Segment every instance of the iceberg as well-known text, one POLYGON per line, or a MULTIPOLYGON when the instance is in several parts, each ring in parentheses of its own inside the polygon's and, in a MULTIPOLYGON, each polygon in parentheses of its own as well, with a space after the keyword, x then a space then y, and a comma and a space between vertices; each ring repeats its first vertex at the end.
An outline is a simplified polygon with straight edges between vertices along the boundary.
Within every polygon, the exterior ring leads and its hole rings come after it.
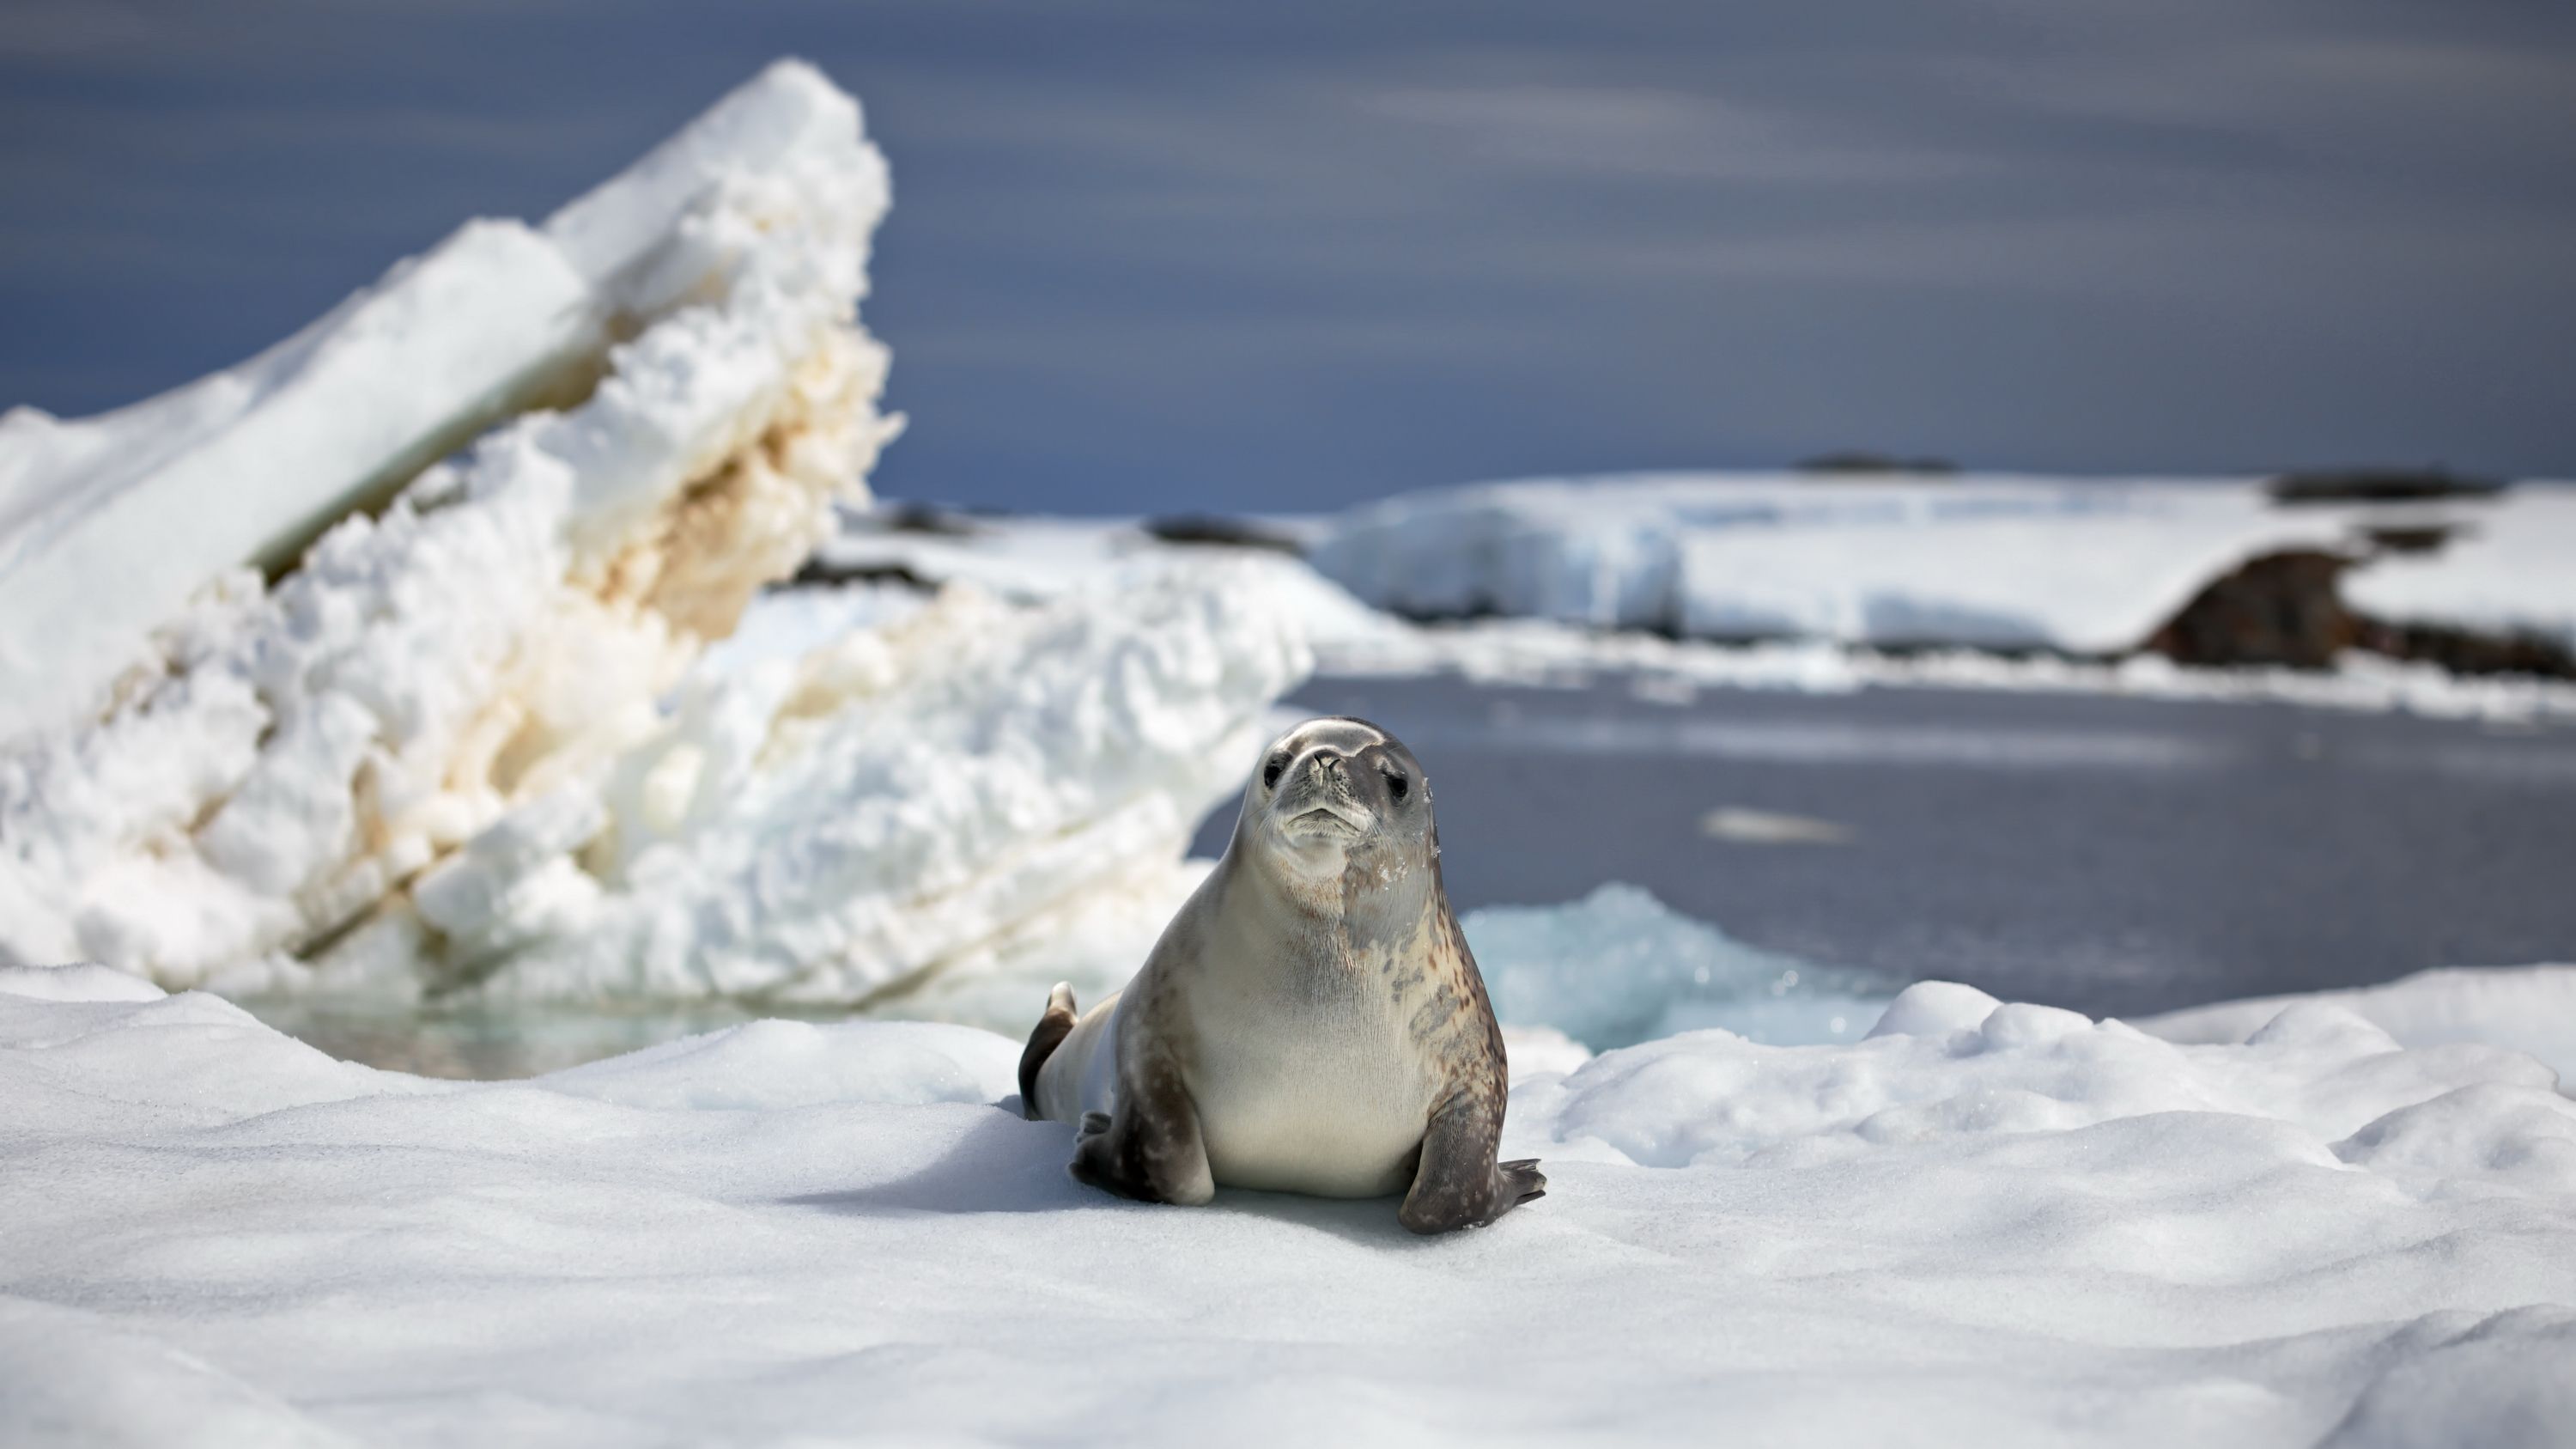
MULTIPOLYGON (((609 596, 616 571, 634 596, 692 529, 785 528, 755 541, 801 558, 828 519, 820 500, 862 473, 898 424, 874 413, 887 353, 854 324, 873 230, 889 204, 885 161, 862 134, 856 105, 810 66, 782 61, 621 174, 536 225, 478 219, 260 357, 128 409, 71 422, 19 407, 0 419, 0 739, 64 719, 98 718, 189 659, 164 636, 212 580, 247 589, 236 569, 284 570, 332 523, 400 495, 411 505, 374 531, 397 535, 450 499, 562 490, 536 509, 573 538, 562 572, 609 596), (469 466, 430 467, 496 424, 547 406, 564 407, 487 442, 469 466)), ((689 601, 683 578, 645 602, 680 627, 720 621, 728 588, 689 601)), ((747 590, 768 560, 752 557, 738 586, 747 590)))
POLYGON ((1864 1040, 1771 1047, 1709 1029, 1601 1054, 1516 1063, 1503 1150, 1545 1160, 1551 1193, 1488 1229, 1425 1243, 1397 1227, 1390 1206, 1227 1191, 1200 1210, 1117 1202, 1067 1178, 1068 1132, 1012 1111, 1016 1040, 962 1027, 760 1021, 524 1083, 438 1083, 333 1061, 203 992, 168 995, 118 972, 0 971, 0 1200, 13 1272, 0 1297, 0 1438, 15 1443, 159 1442, 177 1434, 265 1443, 558 1443, 568 1439, 1031 1441, 1077 1436, 1198 1445, 1216 1423, 1251 1442, 1489 1444, 1501 1437, 1856 1443, 2201 1444, 2555 1445, 2576 1405, 2576 1108, 2531 1058, 2487 1045, 2406 1048, 2343 1007, 2294 1002, 2242 1043, 2189 1045, 1936 982, 1913 986, 1864 1040))
POLYGON ((1253 754, 1261 711, 1309 667, 1291 606, 1274 583, 1212 561, 1167 560, 1050 600, 1004 600, 966 586, 897 607, 866 590, 767 595, 821 544, 902 421, 879 410, 889 355, 857 322, 871 235, 889 202, 887 173, 852 101, 809 65, 777 63, 627 170, 537 225, 477 221, 260 358, 129 410, 71 423, 20 410, 0 426, 0 962, 85 961, 224 993, 517 1000, 646 995, 852 1001, 1002 948, 1094 903, 1167 894, 1192 825, 1253 754), (751 617, 745 641, 703 658, 751 617))

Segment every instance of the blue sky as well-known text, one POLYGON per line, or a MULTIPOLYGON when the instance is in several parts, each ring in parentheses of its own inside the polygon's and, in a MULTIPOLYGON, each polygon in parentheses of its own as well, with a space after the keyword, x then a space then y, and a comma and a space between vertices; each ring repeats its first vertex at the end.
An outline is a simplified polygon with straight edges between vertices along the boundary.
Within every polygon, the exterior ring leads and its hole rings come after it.
POLYGON ((866 319, 896 350, 895 400, 915 421, 878 476, 885 494, 1059 510, 1310 507, 1471 478, 1644 467, 1762 465, 1849 447, 2077 472, 2241 470, 2350 461, 2435 462, 2500 474, 2576 474, 2576 8, 2495 0, 1870 1, 1771 5, 794 3, 137 4, 12 0, 0 34, 0 398, 77 414, 132 400, 258 350, 474 213, 536 216, 617 168, 774 55, 805 54, 862 97, 897 180, 866 319))

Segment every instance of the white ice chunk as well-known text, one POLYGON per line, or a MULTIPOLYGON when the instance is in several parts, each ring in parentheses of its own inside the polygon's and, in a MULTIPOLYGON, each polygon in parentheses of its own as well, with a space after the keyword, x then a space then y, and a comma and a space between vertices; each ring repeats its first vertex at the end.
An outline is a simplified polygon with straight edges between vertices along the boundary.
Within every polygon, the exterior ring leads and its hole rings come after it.
POLYGON ((416 878, 451 959, 472 964, 580 918, 599 889, 564 854, 610 825, 597 793, 624 750, 664 729, 658 701, 764 583, 786 575, 829 531, 835 496, 864 497, 864 474, 899 422, 877 412, 888 356, 855 322, 871 232, 887 206, 887 175, 852 102, 809 66, 782 61, 544 228, 482 223, 245 367, 120 414, 65 428, 21 417, 0 440, 0 473, 16 511, 0 555, 0 633, 25 656, 0 697, 46 725, 0 745, 0 961, 96 960, 172 983, 305 980, 299 962, 350 929, 380 947, 410 926, 375 913, 416 878), (578 341, 575 385, 408 480, 428 457, 532 401, 513 371, 558 340, 520 338, 531 317, 578 341), (260 559, 266 541, 345 508, 381 484, 402 486, 381 514, 345 516, 297 559, 260 559), (62 650, 127 672, 109 697, 62 650), (295 562, 272 589, 239 565, 295 562), (567 297, 539 306, 533 276, 567 297))
POLYGON ((2243 999, 2171 1012, 2138 1021, 2140 1028, 2170 1040, 2192 1043, 2241 1042, 2267 1029, 2290 1008, 2329 1003, 2370 1022, 2404 1045, 2422 1047, 2471 1042, 2505 1045, 2528 1053, 2555 1068, 2563 1082, 2576 1086, 2576 965, 2539 965, 2509 968, 2447 968, 2421 972, 2386 984, 2301 995, 2243 999))
POLYGON ((1579 902, 1552 907, 1487 907, 1468 913, 1461 921, 1500 1018, 1507 1023, 1551 1027, 1596 1050, 1703 1027, 1722 1027, 1756 1040, 1783 1045, 1855 1039, 1877 1021, 1895 986, 1864 972, 1820 966, 1737 942, 1715 928, 1672 912, 1639 886, 1615 883, 1600 886, 1579 902))
MULTIPOLYGON (((123 671, 153 666, 147 637, 223 571, 250 562, 281 563, 326 523, 528 404, 578 395, 613 333, 739 286, 751 254, 805 246, 800 276, 755 264, 781 299, 800 293, 842 310, 863 291, 868 235, 885 204, 884 162, 858 135, 856 107, 810 66, 779 63, 620 176, 566 206, 537 230, 515 221, 476 220, 268 352, 167 394, 99 417, 64 422, 23 407, 0 417, 0 670, 0 740, 93 707, 96 692, 123 671)), ((779 339, 802 352, 811 338, 779 339)), ((685 470, 716 460, 680 458, 685 470)))
POLYGON ((1963 984, 1936 980, 1913 983, 1900 992, 1865 1036, 1870 1039, 1893 1035, 1946 1037, 1955 1032, 1976 1029, 2001 1003, 1983 991, 1963 984))
MULTIPOLYGON (((453 893, 507 919, 517 882, 572 870, 578 848, 603 891, 513 936, 483 995, 519 998, 632 994, 852 1001, 907 984, 928 971, 1025 949, 1000 945, 1030 918, 1061 917, 1094 893, 1125 900, 1139 871, 1169 873, 1207 807, 1236 788, 1258 750, 1270 701, 1302 677, 1309 663, 1295 615, 1257 575, 1214 564, 1173 569, 1033 605, 1011 605, 964 586, 883 628, 821 645, 787 672, 758 669, 695 685, 660 733, 635 745, 605 784, 608 835, 530 826, 546 848, 464 853, 499 872, 453 893)), ((435 876, 414 893, 434 925, 449 893, 435 876)), ((1134 933, 1113 938, 1127 971, 1142 963, 1134 933)), ((1033 984, 1012 1017, 1042 1005, 1045 983, 1033 984)), ((448 964, 470 971, 487 953, 471 950, 448 964)), ((517 814, 493 828, 518 840, 517 814)))

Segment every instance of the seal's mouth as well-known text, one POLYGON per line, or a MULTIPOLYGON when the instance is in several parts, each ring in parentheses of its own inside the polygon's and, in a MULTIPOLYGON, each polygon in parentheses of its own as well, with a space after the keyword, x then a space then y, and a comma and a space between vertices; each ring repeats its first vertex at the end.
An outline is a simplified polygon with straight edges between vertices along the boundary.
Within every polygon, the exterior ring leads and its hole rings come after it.
POLYGON ((1284 825, 1291 834, 1354 837, 1365 834, 1371 821, 1366 814, 1352 806, 1335 802, 1317 802, 1287 818, 1284 825))

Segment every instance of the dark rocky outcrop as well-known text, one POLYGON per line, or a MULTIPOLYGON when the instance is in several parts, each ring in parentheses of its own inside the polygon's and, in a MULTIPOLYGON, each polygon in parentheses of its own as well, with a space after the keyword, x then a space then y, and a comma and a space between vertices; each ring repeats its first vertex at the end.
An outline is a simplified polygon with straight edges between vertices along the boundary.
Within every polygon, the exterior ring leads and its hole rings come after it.
POLYGON ((2208 584, 2149 640, 2145 648, 2187 664, 2215 666, 2274 665, 2323 670, 2332 666, 2336 654, 2359 644, 2361 621, 2342 603, 2336 583, 2352 559, 2324 551, 2293 550, 2258 556, 2208 584))
POLYGON ((780 589, 835 587, 865 583, 892 584, 926 593, 936 592, 938 585, 902 562, 835 563, 818 554, 808 559, 790 578, 775 586, 780 589))
POLYGON ((2526 634, 2493 635, 2444 625, 2390 623, 2362 617, 2357 647, 2396 658, 2429 662, 2455 673, 2473 675, 2516 674, 2576 680, 2576 654, 2554 640, 2526 634))
POLYGON ((2463 498, 2492 498, 2506 487, 2501 481, 2460 476, 2438 466, 2419 468, 2364 467, 2300 470, 2276 475, 2266 486, 2273 502, 2288 506, 2355 503, 2384 503, 2463 498))
POLYGON ((1813 456, 1796 463, 1797 472, 1824 477, 1895 475, 1945 477, 1960 472, 1958 464, 1947 459, 1929 456, 1910 458, 1864 450, 1840 450, 1813 456))
POLYGON ((1173 544, 1246 548, 1298 556, 1304 552, 1300 542, 1287 534, 1250 520, 1210 514, 1181 514, 1149 518, 1140 525, 1142 531, 1163 542, 1173 544))
POLYGON ((2289 550, 2257 557, 2209 584, 2148 640, 2145 648, 2185 664, 2215 666, 2271 665, 2314 670, 2329 669, 2340 651, 2361 650, 2403 660, 2428 662, 2460 674, 2520 674, 2576 680, 2576 655, 2554 640, 2529 635, 2484 633, 2450 626, 2384 621, 2350 609, 2337 587, 2343 573, 2363 560, 2320 550, 2289 550))
POLYGON ((860 526, 868 531, 890 534, 906 534, 958 538, 974 536, 985 530, 960 511, 918 501, 882 501, 859 517, 860 526))

